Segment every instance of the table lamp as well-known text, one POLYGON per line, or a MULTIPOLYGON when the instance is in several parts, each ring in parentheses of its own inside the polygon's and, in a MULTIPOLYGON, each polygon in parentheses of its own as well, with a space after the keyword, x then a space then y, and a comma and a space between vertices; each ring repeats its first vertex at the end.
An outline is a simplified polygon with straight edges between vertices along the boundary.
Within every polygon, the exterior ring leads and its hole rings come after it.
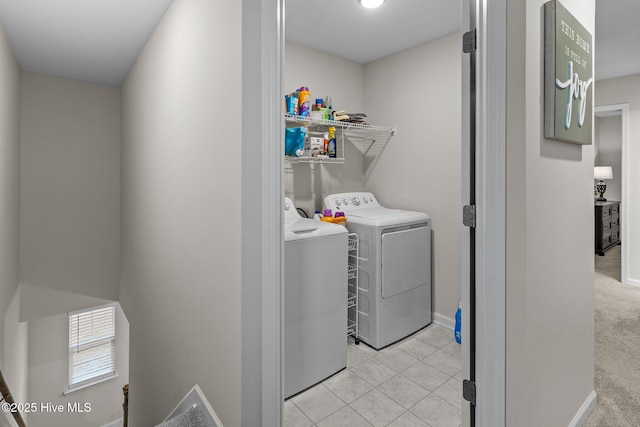
POLYGON ((612 167, 608 166, 602 167, 594 167, 594 178, 599 180, 595 187, 596 191, 598 195, 597 201, 608 201, 604 198, 604 194, 606 190, 606 184, 603 180, 613 179, 613 174, 612 167))

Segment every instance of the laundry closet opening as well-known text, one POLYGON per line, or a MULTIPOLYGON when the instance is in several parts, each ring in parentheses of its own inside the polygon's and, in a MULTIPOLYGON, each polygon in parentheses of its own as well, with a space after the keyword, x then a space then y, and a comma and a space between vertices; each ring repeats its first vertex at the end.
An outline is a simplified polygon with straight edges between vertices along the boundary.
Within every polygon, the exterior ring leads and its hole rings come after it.
MULTIPOLYGON (((331 1, 317 3, 287 1, 285 9, 286 31, 284 79, 286 126, 284 173, 285 208, 284 336, 285 420, 314 424, 332 417, 350 417, 374 423, 417 418, 428 423, 433 415, 432 405, 461 420, 462 364, 460 346, 454 339, 455 315, 460 303, 461 203, 461 116, 462 44, 460 3, 443 1, 428 5, 417 2, 399 5, 388 1, 376 9, 365 9, 357 2, 331 1), (336 211, 344 213, 349 236, 342 237, 349 246, 338 251, 332 243, 305 246, 287 226, 305 217, 331 215, 333 222, 345 221, 335 217, 336 211), (314 342, 332 331, 308 325, 321 316, 332 319, 345 317, 338 346, 347 344, 345 357, 322 369, 313 359, 314 342), (292 279, 296 281, 297 290, 323 285, 327 297, 334 284, 322 282, 327 272, 342 268, 344 258, 356 267, 355 276, 344 273, 343 287, 321 310, 316 296, 306 301, 304 294, 291 298, 292 279), (335 153, 323 147, 323 140, 336 134, 335 153), (309 96, 309 112, 293 109, 309 96), (356 308, 347 308, 347 299, 356 295, 356 308), (384 414, 370 410, 376 406, 384 408, 384 414), (347 115, 351 124, 336 120, 347 115), (295 388, 289 383, 304 377, 295 388), (413 393, 394 393, 405 388, 413 393), (317 405, 320 398, 328 405, 317 405)), ((320 225, 312 237, 321 240, 320 225)))

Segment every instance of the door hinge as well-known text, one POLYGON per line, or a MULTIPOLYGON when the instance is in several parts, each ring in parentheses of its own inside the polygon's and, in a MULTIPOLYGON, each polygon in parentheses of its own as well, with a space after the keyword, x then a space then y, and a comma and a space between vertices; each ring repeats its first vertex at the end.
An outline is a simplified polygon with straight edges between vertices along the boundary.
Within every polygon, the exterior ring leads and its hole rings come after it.
POLYGON ((470 403, 475 406, 476 404, 476 386, 475 382, 468 380, 464 379, 466 380, 463 380, 463 398, 470 403))
POLYGON ((475 228, 476 226, 476 206, 474 205, 465 205, 463 208, 463 225, 467 226, 468 227, 475 228))
POLYGON ((476 29, 466 32, 463 36, 463 52, 466 53, 472 53, 476 51, 476 29))

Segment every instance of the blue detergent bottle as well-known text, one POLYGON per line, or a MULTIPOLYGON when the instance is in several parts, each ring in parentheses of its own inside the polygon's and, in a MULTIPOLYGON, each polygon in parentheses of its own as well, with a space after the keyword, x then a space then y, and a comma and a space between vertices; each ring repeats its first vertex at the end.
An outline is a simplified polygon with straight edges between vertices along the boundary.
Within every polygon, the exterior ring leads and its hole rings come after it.
POLYGON ((459 306, 457 312, 456 310, 455 319, 455 339, 458 344, 461 344, 462 338, 462 330, 461 332, 462 324, 461 314, 462 312, 462 303, 459 303, 459 306))

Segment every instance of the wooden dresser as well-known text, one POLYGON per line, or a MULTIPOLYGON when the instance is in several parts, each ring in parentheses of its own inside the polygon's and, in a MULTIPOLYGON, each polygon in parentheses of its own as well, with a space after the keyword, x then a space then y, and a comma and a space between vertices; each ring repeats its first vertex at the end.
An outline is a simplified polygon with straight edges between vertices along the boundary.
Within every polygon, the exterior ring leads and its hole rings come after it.
POLYGON ((595 252, 599 255, 603 256, 605 251, 620 242, 620 201, 607 201, 605 202, 595 202, 595 252))

